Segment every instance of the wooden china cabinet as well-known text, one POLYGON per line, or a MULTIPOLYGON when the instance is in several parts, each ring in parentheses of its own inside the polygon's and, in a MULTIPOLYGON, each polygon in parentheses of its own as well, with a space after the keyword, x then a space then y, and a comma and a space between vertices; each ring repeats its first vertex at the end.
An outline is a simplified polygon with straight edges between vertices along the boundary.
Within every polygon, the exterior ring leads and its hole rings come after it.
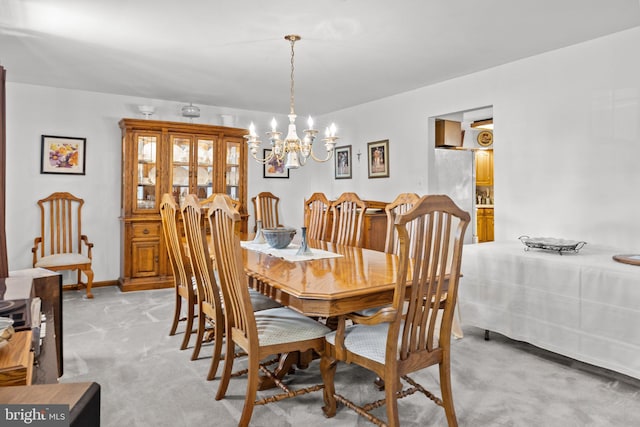
POLYGON ((246 231, 247 214, 246 201, 247 178, 246 174, 247 152, 243 136, 249 132, 243 129, 199 124, 133 119, 122 119, 119 124, 122 132, 121 248, 121 272, 119 283, 121 290, 127 291, 173 287, 173 279, 165 245, 158 206, 163 194, 169 192, 180 202, 187 194, 194 193, 202 200, 216 193, 225 193, 242 204, 239 210, 243 218, 242 229, 246 231))

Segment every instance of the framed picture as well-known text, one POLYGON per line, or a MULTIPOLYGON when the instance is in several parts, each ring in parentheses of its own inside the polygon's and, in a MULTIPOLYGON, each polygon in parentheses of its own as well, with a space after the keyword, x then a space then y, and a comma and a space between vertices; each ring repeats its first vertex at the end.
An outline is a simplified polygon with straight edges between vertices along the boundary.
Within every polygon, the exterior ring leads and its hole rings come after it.
POLYGON ((352 150, 351 145, 347 145, 349 146, 336 147, 334 155, 335 161, 335 179, 352 179, 352 150))
POLYGON ((41 140, 41 168, 40 172, 43 174, 64 174, 85 175, 85 160, 86 138, 65 137, 59 136, 42 135, 41 140))
POLYGON ((382 140, 368 143, 368 178, 376 178, 389 177, 389 157, 388 140, 382 140))
MULTIPOLYGON (((263 178, 289 178, 289 169, 284 168, 284 160, 280 160, 275 157, 268 162, 263 165, 263 178)), ((272 149, 264 149, 263 152, 264 158, 270 155, 272 149)))

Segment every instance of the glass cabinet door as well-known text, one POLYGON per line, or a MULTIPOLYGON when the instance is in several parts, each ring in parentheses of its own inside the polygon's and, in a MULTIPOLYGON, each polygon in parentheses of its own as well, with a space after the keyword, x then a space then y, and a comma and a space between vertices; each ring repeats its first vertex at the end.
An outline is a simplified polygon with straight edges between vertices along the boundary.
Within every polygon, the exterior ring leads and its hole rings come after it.
POLYGON ((202 138, 198 137, 196 141, 197 153, 197 170, 195 174, 196 176, 196 193, 199 199, 203 200, 209 197, 213 194, 213 178, 215 175, 214 168, 215 160, 214 156, 215 150, 215 143, 214 139, 208 138, 202 138))
POLYGON ((186 135, 186 137, 171 135, 171 142, 170 146, 172 159, 170 170, 170 177, 171 189, 176 201, 181 203, 189 192, 190 165, 191 143, 192 139, 186 135))
POLYGON ((134 139, 137 145, 137 175, 135 180, 136 184, 134 187, 136 190, 136 208, 139 210, 152 210, 156 208, 157 190, 157 150, 160 136, 152 134, 135 134, 134 139))
POLYGON ((239 200, 241 196, 240 193, 240 183, 241 175, 240 177, 241 143, 236 141, 226 140, 226 164, 225 169, 226 193, 232 200, 239 200))

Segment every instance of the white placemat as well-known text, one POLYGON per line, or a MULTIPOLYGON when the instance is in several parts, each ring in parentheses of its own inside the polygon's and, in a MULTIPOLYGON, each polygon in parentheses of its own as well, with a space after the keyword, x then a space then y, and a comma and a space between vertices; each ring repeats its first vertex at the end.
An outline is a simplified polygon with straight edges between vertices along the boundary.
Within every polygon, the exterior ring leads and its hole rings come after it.
POLYGON ((281 249, 275 249, 271 247, 266 243, 261 244, 250 241, 241 241, 241 246, 246 249, 268 254, 274 256, 293 262, 329 258, 333 258, 342 257, 343 255, 318 249, 310 248, 312 255, 296 255, 300 245, 291 243, 288 247, 281 249))

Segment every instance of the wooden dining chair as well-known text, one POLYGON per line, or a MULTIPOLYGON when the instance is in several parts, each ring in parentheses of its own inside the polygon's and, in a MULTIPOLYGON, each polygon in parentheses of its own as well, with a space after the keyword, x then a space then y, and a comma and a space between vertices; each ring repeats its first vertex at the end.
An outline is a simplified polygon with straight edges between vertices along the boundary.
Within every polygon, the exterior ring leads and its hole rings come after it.
POLYGON ((309 198, 304 201, 304 223, 307 229, 307 238, 311 240, 326 240, 328 232, 328 221, 331 207, 331 203, 323 193, 315 192, 309 198))
POLYGON ((335 415, 338 401, 355 410, 358 414, 379 425, 399 426, 398 399, 419 391, 444 408, 449 426, 457 426, 450 377, 450 343, 452 322, 457 295, 464 235, 471 216, 459 208, 449 197, 442 195, 429 195, 421 198, 411 210, 396 217, 395 223, 400 249, 399 261, 392 305, 382 308, 371 316, 351 314, 339 318, 337 331, 327 334, 325 351, 321 361, 321 370, 325 387, 323 409, 328 418, 335 415), (384 381, 385 397, 372 404, 359 406, 336 393, 334 379, 337 361, 357 364, 374 372, 384 381), (438 398, 407 375, 435 364, 439 365, 439 378, 442 397, 438 398), (386 424, 369 411, 386 404, 386 424), (437 311, 440 307, 444 310, 440 328, 437 328, 437 311), (406 225, 415 222, 416 234, 410 234, 406 225), (412 258, 409 251, 413 243, 416 248, 416 256, 412 258), (353 325, 346 327, 346 319, 352 320, 353 325), (404 382, 410 385, 403 389, 404 382))
POLYGON ((287 307, 283 307, 254 312, 249 295, 237 227, 241 217, 233 208, 227 196, 218 196, 214 200, 208 214, 212 235, 212 239, 225 305, 226 335, 226 354, 223 373, 215 400, 221 400, 226 394, 230 379, 234 360, 233 352, 234 346, 238 346, 248 354, 248 380, 244 405, 239 425, 245 426, 249 424, 255 405, 278 401, 290 397, 321 389, 320 385, 292 391, 280 381, 275 381, 285 392, 256 401, 260 370, 273 379, 273 374, 260 362, 268 356, 313 350, 320 353, 324 347, 324 337, 329 330, 327 327, 287 307))
MULTIPOLYGON (((400 214, 405 213, 413 207, 421 198, 415 193, 400 193, 394 201, 386 205, 385 210, 387 217, 387 229, 385 245, 385 252, 399 255, 399 242, 397 238, 398 235, 395 226, 395 218, 400 214)), ((409 247, 409 254, 413 259, 416 255, 416 249, 415 245, 416 239, 412 238, 416 231, 415 226, 415 222, 408 222, 407 229, 413 246, 409 247)), ((463 333, 460 325, 459 312, 457 309, 452 322, 452 332, 455 338, 463 338, 463 333)), ((365 310, 359 314, 371 314, 373 310, 365 310)), ((446 297, 446 293, 443 297, 446 297)))
POLYGON ((208 341, 214 341, 212 358, 207 376, 207 381, 215 378, 220 360, 224 333, 224 320, 221 296, 214 274, 212 261, 209 253, 201 209, 199 201, 195 195, 189 193, 184 199, 181 210, 189 256, 189 260, 197 286, 198 316, 197 337, 192 360, 198 357, 206 332, 208 341))
POLYGON ((332 223, 331 243, 350 246, 362 247, 363 229, 364 224, 363 220, 366 209, 366 202, 362 201, 355 193, 349 192, 345 192, 331 205, 332 223))
MULTIPOLYGON (((213 194, 205 199, 200 200, 200 204, 202 208, 207 209, 210 205, 214 198, 219 194, 224 194, 222 193, 213 193, 213 194)), ((231 199, 232 206, 237 210, 238 210, 238 212, 241 207, 241 203, 239 200, 231 199)))
POLYGON ((256 225, 257 228, 257 221, 262 221, 262 228, 275 228, 281 226, 279 218, 279 206, 280 198, 269 192, 262 192, 251 199, 254 208, 256 225))
MULTIPOLYGON (((181 210, 185 231, 186 241, 189 253, 189 262, 196 283, 198 316, 197 337, 192 357, 192 361, 198 358, 203 342, 214 341, 213 354, 207 379, 212 381, 215 377, 221 356, 222 343, 224 336, 224 328, 223 301, 214 270, 214 263, 204 224, 206 220, 205 210, 195 194, 188 194, 184 200, 181 210)), ((255 310, 263 310, 281 306, 280 304, 268 297, 253 290, 250 294, 250 299, 255 310)))
POLYGON ((94 298, 91 290, 94 274, 92 268, 92 253, 93 243, 89 242, 88 237, 82 233, 82 208, 85 201, 67 192, 54 192, 50 196, 37 201, 40 211, 40 236, 35 238, 32 250, 32 264, 34 268, 43 268, 54 271, 77 270, 77 287, 86 287, 86 298, 94 298), (82 282, 82 272, 86 277, 86 283, 82 282))
MULTIPOLYGON (((175 335, 180 320, 186 320, 185 331, 180 350, 186 349, 193 331, 194 318, 197 312, 197 294, 195 281, 178 226, 179 208, 172 194, 164 193, 159 206, 165 242, 175 283, 175 304, 174 315, 170 332, 171 336, 175 335), (181 318, 183 299, 186 304, 186 318, 181 318)), ((193 353, 192 360, 198 357, 193 353)))

